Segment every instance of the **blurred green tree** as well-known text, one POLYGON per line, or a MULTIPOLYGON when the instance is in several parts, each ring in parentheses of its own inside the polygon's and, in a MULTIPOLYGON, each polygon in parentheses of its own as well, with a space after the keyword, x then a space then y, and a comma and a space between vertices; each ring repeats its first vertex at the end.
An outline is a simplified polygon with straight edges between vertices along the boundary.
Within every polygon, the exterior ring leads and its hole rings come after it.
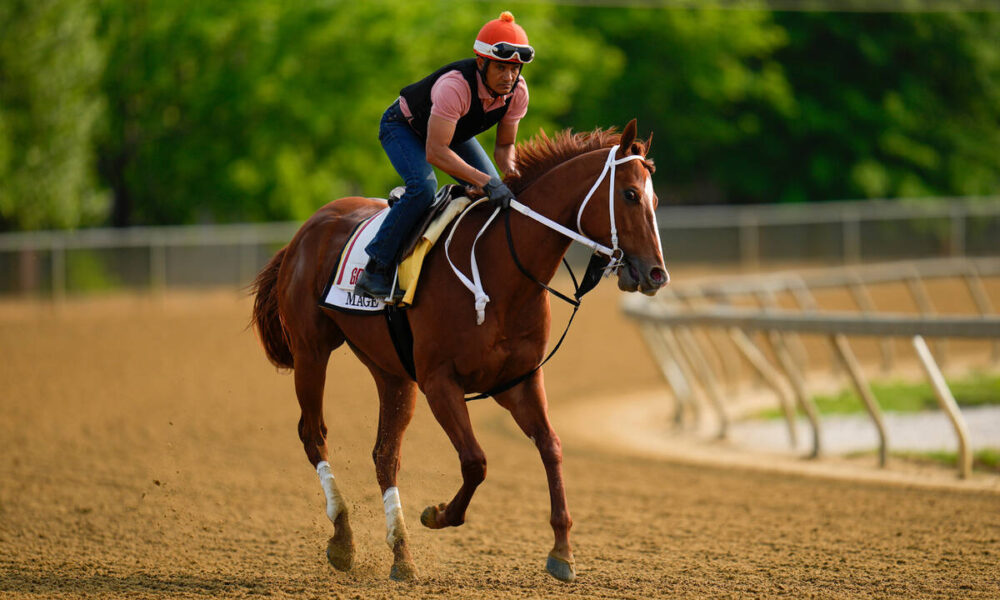
POLYGON ((565 122, 624 119, 630 114, 657 133, 658 187, 661 196, 678 203, 804 202, 851 198, 994 195, 1000 187, 1000 61, 1000 14, 983 12, 827 13, 583 8, 573 11, 574 24, 624 50, 627 66, 603 94, 582 98, 565 122))
MULTIPOLYGON (((376 139, 379 117, 401 88, 445 63, 471 55, 471 42, 480 25, 509 5, 428 0, 351 2, 338 0, 280 3, 269 0, 203 0, 195 4, 134 0, 97 0, 97 4, 55 0, 8 0, 0 4, 0 229, 77 226, 107 221, 119 225, 303 219, 330 199, 351 194, 384 195, 398 180, 376 139)), ((539 54, 525 72, 533 101, 519 138, 568 126, 581 130, 618 125, 638 116, 641 130, 656 131, 657 187, 664 201, 682 203, 794 202, 849 198, 994 194, 1000 184, 1000 13, 826 13, 600 7, 514 2, 512 7, 539 54)), ((492 134, 481 136, 489 150, 492 134)))
MULTIPOLYGON (((104 88, 111 108, 108 129, 100 144, 102 174, 114 191, 114 225, 205 221, 303 219, 331 199, 350 194, 384 195, 398 180, 377 140, 378 119, 402 87, 450 61, 471 55, 471 43, 485 19, 496 17, 482 5, 431 1, 277 3, 267 0, 206 0, 195 5, 156 2, 103 0, 102 32, 111 44, 104 88)), ((552 122, 583 90, 608 79, 621 64, 620 53, 574 31, 555 26, 553 7, 539 6, 519 11, 516 16, 537 43, 539 58, 525 73, 534 102, 521 130, 529 133, 552 122)))
POLYGON ((793 202, 849 198, 955 196, 994 194, 1000 190, 1000 55, 1000 13, 933 12, 929 13, 855 14, 777 13, 774 19, 789 32, 789 43, 774 55, 783 64, 796 98, 793 118, 771 115, 765 124, 771 143, 739 147, 740 156, 752 155, 751 167, 773 179, 772 196, 753 199, 793 202))
POLYGON ((104 55, 95 36, 96 17, 90 4, 73 0, 6 0, 0 3, 0 229, 71 228, 98 222, 105 217, 108 196, 97 188, 92 138, 104 107, 99 82, 104 65, 104 55))
POLYGON ((665 200, 676 203, 719 203, 756 191, 762 201, 777 182, 753 169, 740 167, 748 157, 734 155, 734 148, 767 144, 769 134, 763 126, 762 113, 791 117, 797 105, 783 67, 773 56, 789 39, 769 12, 745 10, 663 10, 647 8, 583 8, 571 12, 573 24, 593 37, 602 38, 623 51, 627 62, 618 77, 596 94, 579 98, 565 122, 621 122, 636 116, 641 129, 655 132, 653 151, 658 167, 656 175, 658 194, 665 200))

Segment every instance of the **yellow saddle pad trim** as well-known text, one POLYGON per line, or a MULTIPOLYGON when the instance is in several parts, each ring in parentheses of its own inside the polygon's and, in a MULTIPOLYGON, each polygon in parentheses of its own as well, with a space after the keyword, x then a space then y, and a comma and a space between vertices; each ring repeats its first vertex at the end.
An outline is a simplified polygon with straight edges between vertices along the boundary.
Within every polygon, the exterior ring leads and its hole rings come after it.
POLYGON ((470 200, 464 196, 452 200, 439 216, 428 226, 421 238, 410 255, 401 262, 398 269, 398 277, 399 287, 406 290, 403 298, 399 301, 398 305, 403 307, 411 305, 414 299, 423 262, 427 254, 440 237, 450 222, 470 204, 470 200))

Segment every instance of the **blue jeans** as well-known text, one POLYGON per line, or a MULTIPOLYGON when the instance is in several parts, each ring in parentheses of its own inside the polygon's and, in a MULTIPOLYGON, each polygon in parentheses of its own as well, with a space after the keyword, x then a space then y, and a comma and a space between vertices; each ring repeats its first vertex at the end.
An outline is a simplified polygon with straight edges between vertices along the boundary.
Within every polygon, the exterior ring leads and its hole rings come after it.
MULTIPOLYGON (((406 189, 402 197, 393 205, 374 238, 365 248, 366 253, 382 268, 392 267, 403 257, 398 256, 402 245, 430 206, 437 189, 437 180, 433 169, 426 159, 424 139, 411 128, 396 102, 383 113, 379 130, 379 139, 393 166, 403 179, 406 189)), ((452 144, 451 149, 469 164, 479 170, 492 176, 498 176, 497 171, 484 150, 475 137, 466 141, 452 144)), ((464 185, 469 184, 456 178, 457 182, 464 185)))

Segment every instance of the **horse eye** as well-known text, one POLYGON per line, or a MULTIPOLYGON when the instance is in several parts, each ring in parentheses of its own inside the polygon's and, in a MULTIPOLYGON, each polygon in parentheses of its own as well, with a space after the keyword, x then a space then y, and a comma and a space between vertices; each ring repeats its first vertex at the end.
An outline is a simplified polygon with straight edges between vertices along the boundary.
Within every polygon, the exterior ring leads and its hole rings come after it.
POLYGON ((637 192, 633 189, 628 189, 624 191, 624 197, 626 201, 636 203, 639 201, 639 196, 637 192))

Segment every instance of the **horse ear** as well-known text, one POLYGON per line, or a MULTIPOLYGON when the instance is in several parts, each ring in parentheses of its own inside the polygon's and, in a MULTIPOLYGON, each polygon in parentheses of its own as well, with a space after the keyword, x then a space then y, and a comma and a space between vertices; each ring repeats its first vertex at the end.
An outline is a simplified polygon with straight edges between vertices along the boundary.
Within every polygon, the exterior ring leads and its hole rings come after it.
POLYGON ((646 139, 645 146, 644 156, 648 156, 648 155, 650 151, 653 138, 653 133, 652 130, 649 134, 648 138, 646 139))
POLYGON ((619 149, 616 157, 621 158, 628 155, 631 152, 633 143, 635 139, 637 130, 636 119, 632 119, 625 127, 622 133, 619 144, 619 149))

